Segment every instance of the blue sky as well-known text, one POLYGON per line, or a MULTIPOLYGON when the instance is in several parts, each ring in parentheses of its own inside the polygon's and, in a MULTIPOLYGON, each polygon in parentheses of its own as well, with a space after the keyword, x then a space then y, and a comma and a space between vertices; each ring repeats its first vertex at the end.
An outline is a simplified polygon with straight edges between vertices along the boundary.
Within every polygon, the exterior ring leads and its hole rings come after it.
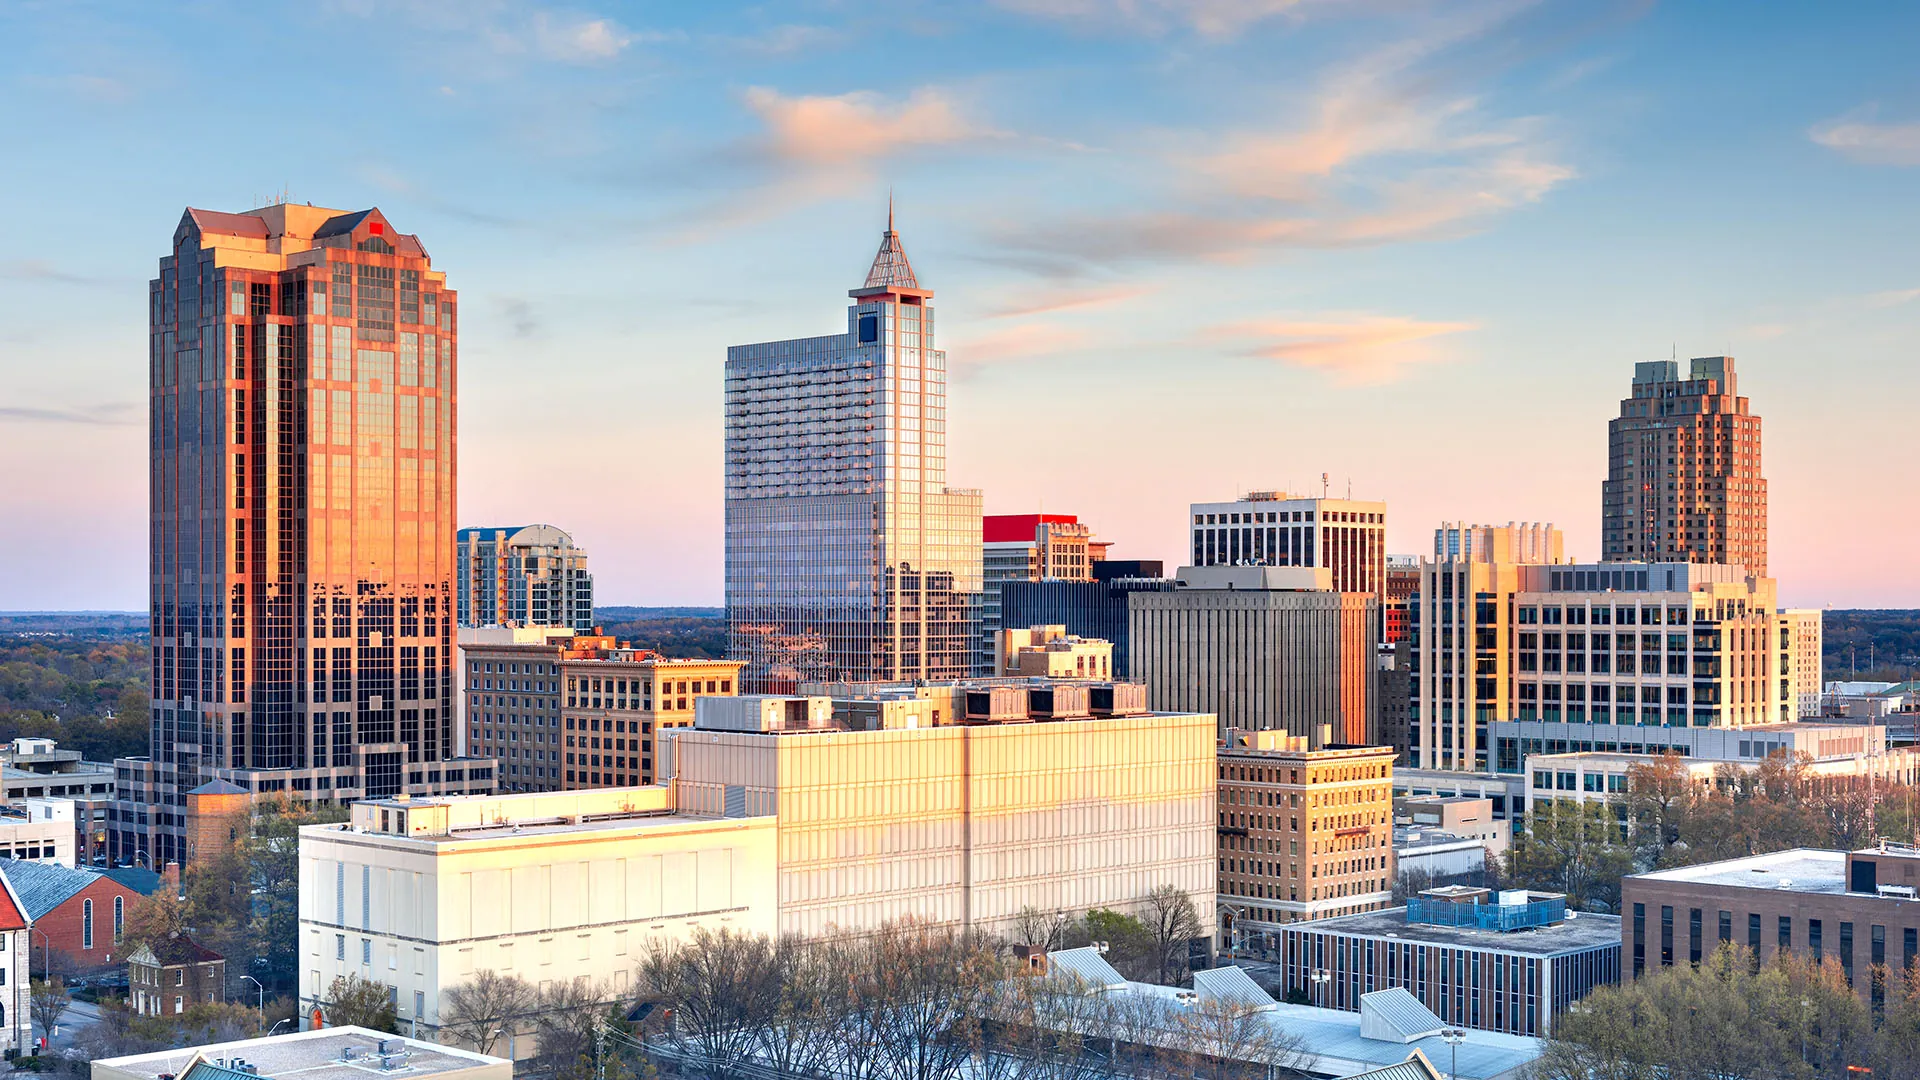
POLYGON ((988 512, 1078 512, 1125 557, 1179 559, 1185 506, 1257 488, 1337 489, 1388 500, 1392 548, 1419 553, 1439 520, 1554 520, 1578 556, 1595 556, 1606 426, 1638 360, 1731 352, 1765 428, 1774 574, 1796 605, 1920 606, 1920 473, 1913 455, 1920 179, 1920 8, 1899 4, 1410 3, 1316 0, 1005 0, 995 3, 590 4, 349 2, 307 4, 0 4, 0 191, 11 209, 0 256, 0 608, 143 607, 145 287, 185 205, 240 211, 278 195, 349 209, 378 204, 399 229, 417 233, 462 296, 461 524, 557 523, 590 549, 605 603, 718 603, 721 592, 721 369, 727 344, 832 332, 877 243, 890 187, 908 251, 936 299, 951 364, 950 483, 985 489, 988 512))

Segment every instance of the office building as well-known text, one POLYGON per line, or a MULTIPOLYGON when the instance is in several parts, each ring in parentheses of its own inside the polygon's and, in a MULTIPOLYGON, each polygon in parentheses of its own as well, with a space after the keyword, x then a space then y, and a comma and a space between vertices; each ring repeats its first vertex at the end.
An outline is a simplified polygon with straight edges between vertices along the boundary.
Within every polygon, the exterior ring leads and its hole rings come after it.
POLYGON ((697 696, 736 694, 741 665, 736 661, 669 658, 601 634, 568 633, 550 635, 546 642, 482 641, 463 635, 462 664, 467 685, 466 737, 474 752, 498 760, 500 788, 514 793, 654 784, 656 735, 662 729, 692 724, 697 696))
POLYGON ((1091 529, 1072 515, 1032 514, 1024 515, 986 515, 983 519, 983 591, 981 615, 982 657, 976 672, 991 675, 994 663, 994 635, 1006 624, 1001 621, 1001 587, 1008 582, 1058 581, 1081 582, 1093 581, 1092 564, 1103 558, 1111 543, 1092 540, 1091 529))
POLYGON ((1385 503, 1325 498, 1293 497, 1284 492, 1257 491, 1236 502, 1191 504, 1192 566, 1233 566, 1318 567, 1330 570, 1333 590, 1341 592, 1370 593, 1383 600, 1386 582, 1385 503))
POLYGON ((1603 486, 1602 539, 1605 562, 1688 562, 1739 565, 1758 578, 1768 576, 1768 494, 1762 470, 1761 417, 1751 414, 1748 399, 1739 395, 1732 356, 1692 358, 1684 375, 1677 360, 1635 363, 1631 395, 1620 402, 1620 415, 1609 422, 1609 475, 1603 486))
POLYGON ((1385 591, 1382 605, 1383 617, 1383 644, 1394 645, 1406 638, 1410 601, 1418 593, 1420 581, 1420 560, 1416 556, 1389 555, 1386 562, 1385 591))
POLYGON ((516 975, 533 985, 584 977, 615 996, 631 992, 633 971, 651 942, 685 940, 701 928, 767 935, 775 931, 774 818, 693 816, 675 811, 672 788, 655 786, 537 794, 376 800, 356 803, 346 824, 304 826, 300 831, 299 1014, 320 1004, 335 978, 354 975, 388 985, 400 1021, 425 1035, 439 1030, 442 993, 485 969, 516 975))
POLYGON ((1819 609, 1785 609, 1780 613, 1782 638, 1788 657, 1789 686, 1787 699, 1793 706, 1792 719, 1812 719, 1822 715, 1822 689, 1824 685, 1823 650, 1823 612, 1819 609))
POLYGON ((1539 755, 1580 754, 1677 755, 1684 758, 1750 768, 1774 754, 1803 755, 1811 764, 1866 769, 1866 764, 1853 765, 1855 758, 1877 758, 1873 771, 1900 770, 1900 760, 1888 743, 1886 726, 1870 724, 1781 722, 1740 727, 1695 727, 1557 722, 1504 722, 1491 725, 1501 774, 1519 774, 1524 763, 1539 755))
POLYGON ((1523 830, 1527 795, 1526 777, 1516 774, 1396 767, 1393 776, 1395 800, 1416 803, 1430 799, 1484 799, 1490 804, 1493 821, 1506 829, 1509 836, 1523 830))
POLYGON ((282 203, 237 214, 187 209, 150 289, 152 752, 121 762, 109 842, 115 862, 146 850, 156 862, 184 858, 183 794, 215 778, 253 790, 327 801, 466 788, 475 777, 490 783, 491 763, 456 761, 453 707, 455 446, 458 303, 417 237, 396 231, 378 209, 351 212, 282 203))
POLYGON ((1232 732, 1218 753, 1219 906, 1236 917, 1228 928, 1244 934, 1271 930, 1281 924, 1375 910, 1390 905, 1396 875, 1393 848, 1392 778, 1393 752, 1388 747, 1332 745, 1308 750, 1306 739, 1271 731, 1232 732))
POLYGON ((1423 767, 1518 771, 1517 759, 1488 757, 1495 723, 1508 739, 1556 738, 1559 724, 1594 730, 1593 740, 1619 742, 1615 726, 1740 727, 1793 719, 1783 695, 1787 679, 1773 581, 1745 575, 1739 566, 1688 563, 1520 565, 1453 562, 1431 565, 1432 589, 1422 589, 1415 632, 1418 690, 1411 757, 1423 767))
POLYGON ((1882 841, 1878 846, 1855 851, 1797 849, 1628 876, 1622 880, 1622 941, 1632 977, 1681 963, 1698 963, 1724 942, 1745 946, 1764 962, 1786 952, 1811 960, 1837 959, 1846 979, 1878 1016, 1894 979, 1893 993, 1901 993, 1898 980, 1920 964, 1920 905, 1914 902, 1920 886, 1920 852, 1910 846, 1882 841))
POLYGON ((1554 1020, 1597 987, 1617 984, 1621 978, 1621 918, 1567 911, 1563 895, 1449 886, 1424 891, 1401 908, 1291 925, 1279 931, 1279 963, 1286 986, 1310 993, 1317 1004, 1356 1011, 1369 989, 1405 989, 1445 1022, 1466 1028, 1545 1038, 1551 1036, 1554 1020))
POLYGON ((242 1076, 279 1080, 319 1080, 395 1072, 425 1080, 512 1080, 513 1062, 422 1039, 409 1038, 355 1026, 331 1026, 323 1028, 97 1060, 91 1063, 91 1080, 237 1080, 242 1076))
POLYGON ((75 803, 66 799, 33 799, 0 805, 0 858, 50 863, 67 867, 76 867, 75 803))
POLYGON ((545 524, 513 527, 473 527, 461 529, 456 534, 457 619, 459 627, 566 627, 585 634, 593 629, 593 581, 586 552, 576 547, 569 533, 545 524))
POLYGON ((1480 843, 1495 857, 1504 855, 1510 845, 1512 834, 1512 823, 1496 816, 1492 799, 1487 796, 1402 796, 1396 793, 1395 806, 1395 823, 1416 830, 1436 830, 1480 843))
POLYGON ((1115 677, 1131 677, 1130 597, 1140 593, 1173 591, 1175 581, 1160 576, 1159 563, 1124 565, 1123 569, 1147 570, 1144 576, 1121 575, 1088 582, 1002 582, 999 595, 1006 626, 1061 625, 1070 635, 1112 642, 1115 677))
POLYGON ((935 344, 931 291, 920 286, 890 217, 865 284, 852 290, 845 334, 730 347, 726 367, 726 586, 731 656, 747 665, 742 678, 755 690, 788 690, 802 682, 966 678, 980 657, 981 495, 946 487, 946 360, 935 344))
POLYGON ((112 763, 84 760, 81 751, 60 749, 53 739, 21 737, 0 748, 0 786, 8 803, 18 803, 24 800, 60 800, 72 804, 71 824, 75 833, 73 851, 75 863, 107 863, 110 812, 115 798, 115 770, 112 763))
POLYGON ((1504 526, 1474 525, 1463 522, 1445 522, 1435 530, 1433 558, 1436 562, 1459 561, 1491 563, 1554 564, 1566 562, 1563 532, 1551 523, 1511 522, 1504 526))
POLYGON ((925 711, 864 714, 899 726, 852 730, 845 711, 824 698, 702 698, 695 727, 668 733, 674 788, 681 812, 706 815, 777 815, 779 933, 818 935, 833 927, 857 930, 907 916, 998 933, 1011 932, 1022 909, 1081 912, 1099 907, 1136 912, 1155 888, 1171 884, 1191 896, 1205 941, 1213 939, 1215 883, 1215 731, 1210 715, 1136 712, 1124 685, 1026 684, 990 683, 964 692, 964 722, 947 710, 934 727, 925 711))
POLYGON ((999 677, 1104 680, 1113 678, 1112 664, 1113 646, 1110 642, 1067 634, 1063 625, 1053 625, 1001 630, 997 634, 993 675, 999 677))
POLYGON ((1147 684, 1150 702, 1156 709, 1211 713, 1218 717, 1222 738, 1228 728, 1280 731, 1306 737, 1315 749, 1329 744, 1374 745, 1379 731, 1378 675, 1379 601, 1375 594, 1330 591, 1331 570, 1305 567, 1181 567, 1175 590, 1130 595, 1129 676, 1147 684))
MULTIPOLYGON (((1647 769, 1658 762, 1659 754, 1598 751, 1579 751, 1562 753, 1537 753, 1524 757, 1528 786, 1528 812, 1552 802, 1605 802, 1632 790, 1634 769, 1647 769)), ((1803 774, 1827 790, 1888 791, 1891 786, 1920 784, 1920 747, 1899 748, 1835 753, 1805 761, 1803 774)), ((1677 763, 1694 787, 1703 792, 1725 787, 1730 770, 1754 773, 1770 754, 1734 758, 1684 757, 1677 763)), ((1813 738, 1792 740, 1811 743, 1830 742, 1854 747, 1870 737, 1856 729, 1850 736, 1832 733, 1824 740, 1813 738)), ((1782 724, 1774 727, 1791 728, 1798 725, 1782 724)), ((1741 735, 1751 734, 1751 729, 1741 729, 1741 735)))
POLYGON ((1400 881, 1407 890, 1415 892, 1447 883, 1483 884, 1490 854, 1485 841, 1432 827, 1397 826, 1393 829, 1393 848, 1400 881))

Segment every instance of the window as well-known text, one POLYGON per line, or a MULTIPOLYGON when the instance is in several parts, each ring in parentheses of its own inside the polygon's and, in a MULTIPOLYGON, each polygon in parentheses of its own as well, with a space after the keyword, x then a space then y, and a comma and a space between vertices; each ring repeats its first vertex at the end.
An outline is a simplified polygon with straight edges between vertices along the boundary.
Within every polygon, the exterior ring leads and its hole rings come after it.
POLYGON ((119 944, 123 936, 124 926, 125 906, 124 897, 116 896, 114 900, 114 943, 119 944))
POLYGON ((337 960, 344 961, 346 955, 345 934, 335 934, 335 955, 337 960))
POLYGON ((94 948, 94 902, 91 898, 83 900, 82 941, 83 950, 90 950, 94 948))
POLYGON ((176 978, 174 983, 175 987, 184 986, 184 982, 185 968, 180 968, 175 971, 176 978))

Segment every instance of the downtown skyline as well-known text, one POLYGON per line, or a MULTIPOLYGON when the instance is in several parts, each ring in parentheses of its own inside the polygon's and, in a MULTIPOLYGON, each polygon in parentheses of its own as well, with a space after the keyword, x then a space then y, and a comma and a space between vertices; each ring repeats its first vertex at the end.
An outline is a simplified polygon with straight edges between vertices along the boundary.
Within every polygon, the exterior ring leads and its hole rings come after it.
POLYGON ((1916 514, 1899 408, 1920 379, 1897 352, 1920 310, 1909 257, 1920 94, 1894 63, 1914 16, 1888 8, 1723 26, 1702 11, 1620 10, 1605 18, 1551 5, 1489 5, 1437 15, 1413 6, 1129 3, 1127 17, 1089 22, 1105 4, 1025 1, 952 13, 908 4, 899 25, 876 29, 825 4, 716 19, 692 9, 574 11, 501 3, 468 14, 341 5, 271 23, 235 7, 141 23, 50 9, 2 14, 18 74, 0 85, 28 150, 73 168, 15 172, 3 182, 25 214, 0 245, 0 550, 0 609, 144 606, 143 295, 153 243, 187 205, 237 211, 285 184, 294 202, 380 208, 416 233, 465 294, 460 522, 552 521, 593 551, 601 603, 720 604, 722 379, 726 345, 836 330, 820 302, 866 265, 891 183, 925 283, 939 291, 953 373, 950 483, 984 489, 987 513, 1075 512, 1124 557, 1184 561, 1186 506, 1272 488, 1385 500, 1389 551, 1424 554, 1441 520, 1552 520, 1579 560, 1597 559, 1607 423, 1634 362, 1731 353, 1766 429, 1773 572, 1791 605, 1920 606, 1920 570, 1897 559, 1916 514), (185 65, 203 49, 246 70, 268 40, 294 94, 238 101, 232 139, 173 108, 216 84, 185 65), (1041 429, 1098 468, 1031 469, 1029 439, 1041 429), (344 56, 337 84, 293 70, 327 53, 344 56), (157 164, 132 190, 112 169, 137 158, 157 164), (1813 56, 1824 34, 1852 44, 1845 63, 1813 56), (369 75, 405 55, 406 74, 374 91, 369 75), (1740 40, 1720 56, 1690 56, 1724 30, 1740 40))

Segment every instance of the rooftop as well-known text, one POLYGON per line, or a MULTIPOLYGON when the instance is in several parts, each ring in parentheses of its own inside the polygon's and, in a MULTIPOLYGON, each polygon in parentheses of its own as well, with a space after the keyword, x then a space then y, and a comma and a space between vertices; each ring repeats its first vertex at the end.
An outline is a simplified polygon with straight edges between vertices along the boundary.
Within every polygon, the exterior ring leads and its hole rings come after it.
POLYGON ((303 826, 302 834, 342 833, 372 835, 385 840, 409 840, 424 843, 511 841, 584 833, 666 829, 691 826, 712 827, 723 823, 736 827, 757 820, 753 818, 720 819, 676 812, 671 787, 660 785, 501 795, 454 795, 417 798, 396 797, 355 803, 349 823, 303 826))
POLYGON ((151 871, 138 869, 107 871, 12 859, 0 859, 0 873, 4 873, 18 895, 30 919, 38 920, 87 887, 103 877, 109 877, 132 890, 148 896, 159 887, 159 876, 151 871))
POLYGON ((1570 912, 1563 923, 1530 929, 1501 932, 1483 929, 1407 922, 1407 908, 1400 907, 1297 924, 1296 929, 1503 952, 1545 958, 1621 944, 1621 919, 1617 916, 1570 912))
POLYGON ((1846 853, 1842 851, 1800 848, 1730 860, 1661 870, 1632 876, 1636 879, 1668 881, 1791 892, 1840 894, 1845 892, 1846 853))
POLYGON ((253 1067, 258 1077, 298 1077, 302 1080, 359 1080, 399 1074, 414 1077, 496 1066, 504 1079, 510 1064, 506 1060, 448 1046, 389 1035, 357 1027, 330 1028, 94 1061, 95 1068, 113 1070, 113 1074, 156 1080, 162 1074, 179 1075, 197 1054, 204 1060, 240 1058, 253 1067), (404 1069, 381 1069, 377 1050, 382 1039, 407 1051, 404 1069), (354 1048, 357 1060, 345 1059, 347 1048, 354 1048))

